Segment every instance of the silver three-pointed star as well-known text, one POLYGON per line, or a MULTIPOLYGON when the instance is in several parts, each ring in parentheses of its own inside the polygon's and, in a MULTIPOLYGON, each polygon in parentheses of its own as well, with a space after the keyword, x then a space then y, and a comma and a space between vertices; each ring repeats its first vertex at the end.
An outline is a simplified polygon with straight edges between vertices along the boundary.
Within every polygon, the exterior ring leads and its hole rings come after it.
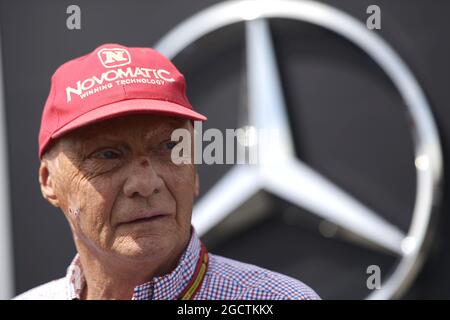
POLYGON ((317 1, 265 0, 233 0, 222 2, 202 10, 177 25, 160 40, 155 47, 172 59, 196 40, 223 27, 240 22, 246 22, 248 110, 248 129, 278 129, 278 143, 265 146, 264 140, 258 140, 259 165, 236 165, 211 189, 200 200, 194 209, 193 222, 200 234, 204 234, 263 189, 299 206, 357 235, 362 239, 399 256, 399 262, 396 267, 383 282, 381 289, 372 292, 368 298, 383 299, 400 296, 413 280, 421 264, 432 210, 439 198, 440 184, 442 177, 442 150, 435 122, 424 94, 413 74, 397 53, 378 34, 369 31, 363 23, 342 11, 317 1), (294 157, 294 148, 269 29, 266 21, 269 17, 299 20, 317 25, 333 32, 355 44, 375 61, 391 80, 403 99, 413 138, 416 170, 416 197, 410 225, 406 234, 302 161, 294 157))

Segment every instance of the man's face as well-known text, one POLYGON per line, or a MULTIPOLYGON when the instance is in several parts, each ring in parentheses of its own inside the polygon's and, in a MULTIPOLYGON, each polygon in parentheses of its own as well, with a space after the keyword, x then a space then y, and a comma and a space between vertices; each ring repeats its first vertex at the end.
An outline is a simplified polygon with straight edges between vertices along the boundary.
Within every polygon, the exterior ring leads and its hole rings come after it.
POLYGON ((78 129, 60 138, 51 153, 49 174, 52 178, 55 197, 51 202, 61 208, 68 219, 76 240, 99 253, 133 259, 143 259, 147 257, 159 257, 165 253, 179 250, 181 244, 186 243, 189 238, 193 200, 198 191, 198 181, 193 161, 189 164, 176 165, 171 160, 171 150, 175 143, 171 141, 171 134, 174 129, 185 128, 193 132, 191 123, 184 119, 153 115, 139 114, 115 118, 78 129), (155 213, 161 216, 148 219, 148 216, 155 213))

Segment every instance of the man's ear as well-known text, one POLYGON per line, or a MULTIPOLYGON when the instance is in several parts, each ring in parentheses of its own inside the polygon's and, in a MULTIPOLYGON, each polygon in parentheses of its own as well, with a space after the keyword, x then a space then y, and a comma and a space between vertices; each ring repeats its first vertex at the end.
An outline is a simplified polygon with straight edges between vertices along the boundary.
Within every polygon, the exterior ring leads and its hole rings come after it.
POLYGON ((54 207, 59 207, 59 201, 56 194, 55 189, 55 184, 54 179, 50 170, 48 160, 42 160, 40 165, 39 172, 39 181, 42 194, 45 199, 51 203, 54 207))
POLYGON ((200 183, 198 174, 196 171, 195 176, 195 187, 194 194, 196 198, 199 194, 199 185, 200 183))

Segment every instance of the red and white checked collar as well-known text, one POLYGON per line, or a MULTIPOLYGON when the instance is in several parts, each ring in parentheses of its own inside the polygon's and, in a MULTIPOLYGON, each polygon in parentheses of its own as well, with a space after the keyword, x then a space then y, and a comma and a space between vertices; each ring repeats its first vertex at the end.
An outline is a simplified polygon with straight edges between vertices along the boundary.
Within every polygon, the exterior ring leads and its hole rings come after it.
MULTIPOLYGON (((201 260, 202 244, 192 227, 191 239, 176 268, 170 273, 160 277, 155 277, 150 281, 135 288, 133 299, 177 299, 182 292, 184 297, 197 300, 278 300, 321 299, 310 287, 300 281, 291 277, 250 264, 245 263, 210 253, 206 253, 201 260), (197 281, 199 273, 204 275, 203 281, 197 281), (184 290, 187 288, 196 288, 199 290, 184 290), (191 284, 194 283, 201 283, 197 286, 191 284), (198 260, 203 262, 197 265, 198 260)), ((55 299, 60 300, 79 298, 81 290, 85 283, 78 257, 76 257, 68 270, 66 277, 46 283, 19 295, 14 299, 27 300, 55 299)))
MULTIPOLYGON (((170 273, 159 277, 155 277, 148 282, 135 287, 132 300, 172 300, 177 299, 189 283, 194 275, 197 264, 200 257, 201 246, 201 242, 197 235, 193 226, 191 226, 191 237, 187 247, 183 253, 176 268, 170 273)), ((67 290, 67 295, 69 299, 80 299, 82 291, 86 283, 78 253, 69 266, 65 277, 67 290)))
MULTIPOLYGON (((267 269, 210 253, 207 253, 207 269, 201 284, 191 298, 197 300, 287 300, 298 300, 321 299, 309 286, 296 279, 267 269)), ((195 275, 200 256, 202 244, 192 226, 190 241, 177 266, 171 273, 155 278, 148 282, 138 286, 134 290, 133 299, 175 300, 190 286, 191 279, 198 279, 195 275)), ((68 269, 66 277, 58 280, 47 283, 22 294, 16 299, 76 299, 80 297, 81 290, 85 284, 81 266, 77 255, 68 269)))

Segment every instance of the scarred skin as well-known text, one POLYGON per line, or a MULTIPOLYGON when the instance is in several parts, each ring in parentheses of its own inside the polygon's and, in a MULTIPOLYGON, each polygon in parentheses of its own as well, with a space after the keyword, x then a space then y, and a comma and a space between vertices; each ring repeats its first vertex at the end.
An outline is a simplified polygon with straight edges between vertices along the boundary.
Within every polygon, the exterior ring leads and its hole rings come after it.
POLYGON ((173 129, 184 128, 190 130, 193 144, 193 128, 190 120, 151 114, 133 114, 106 120, 79 128, 59 138, 43 156, 39 171, 39 180, 43 197, 54 206, 60 208, 69 222, 77 250, 80 256, 87 285, 83 290, 82 299, 131 299, 135 286, 147 282, 153 277, 168 273, 174 269, 189 241, 193 201, 199 191, 199 181, 193 161, 189 164, 174 164, 171 160, 171 150, 175 144, 170 139, 173 129), (138 212, 158 211, 167 215, 154 220, 143 222, 130 222, 138 212))

